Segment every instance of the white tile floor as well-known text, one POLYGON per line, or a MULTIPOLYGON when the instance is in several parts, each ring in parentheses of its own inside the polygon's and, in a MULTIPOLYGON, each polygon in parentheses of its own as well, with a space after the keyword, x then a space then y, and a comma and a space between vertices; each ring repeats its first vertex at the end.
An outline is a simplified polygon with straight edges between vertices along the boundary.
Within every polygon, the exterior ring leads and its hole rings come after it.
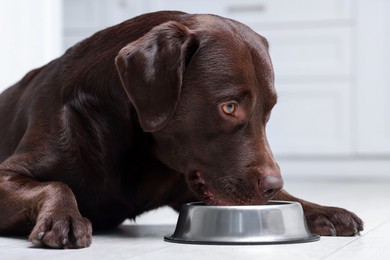
POLYGON ((223 259, 328 259, 370 259, 383 260, 390 259, 390 240, 388 235, 390 231, 390 182, 374 183, 367 183, 327 182, 323 183, 315 182, 287 182, 286 187, 290 193, 318 203, 344 207, 358 214, 365 222, 365 231, 358 237, 321 237, 320 241, 300 244, 243 246, 220 246, 188 245, 167 243, 161 239, 165 235, 173 232, 177 214, 167 208, 146 214, 139 218, 136 224, 128 222, 114 231, 104 234, 95 234, 91 248, 76 250, 61 250, 33 248, 25 238, 0 238, 0 259, 72 259, 171 259, 210 259, 214 260, 223 259))

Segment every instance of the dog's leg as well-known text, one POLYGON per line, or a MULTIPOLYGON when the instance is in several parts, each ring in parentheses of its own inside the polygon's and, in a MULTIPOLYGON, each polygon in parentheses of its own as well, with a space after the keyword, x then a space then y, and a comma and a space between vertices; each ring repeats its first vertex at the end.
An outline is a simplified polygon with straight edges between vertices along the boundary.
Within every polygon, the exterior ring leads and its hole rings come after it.
POLYGON ((29 238, 34 245, 41 246, 46 246, 56 248, 78 248, 87 247, 91 244, 92 227, 89 220, 82 217, 78 209, 76 200, 74 194, 68 186, 60 182, 40 182, 28 177, 24 177, 32 174, 28 168, 31 163, 32 155, 14 155, 0 165, 0 233, 6 233, 11 234, 17 232, 24 232, 29 231, 33 228, 29 238))
POLYGON ((274 199, 279 200, 294 201, 298 202, 302 205, 308 226, 311 232, 321 235, 326 236, 351 236, 358 235, 363 229, 363 221, 357 216, 353 213, 344 209, 340 208, 323 206, 306 201, 295 197, 291 195, 282 189, 282 190, 278 192, 274 199))

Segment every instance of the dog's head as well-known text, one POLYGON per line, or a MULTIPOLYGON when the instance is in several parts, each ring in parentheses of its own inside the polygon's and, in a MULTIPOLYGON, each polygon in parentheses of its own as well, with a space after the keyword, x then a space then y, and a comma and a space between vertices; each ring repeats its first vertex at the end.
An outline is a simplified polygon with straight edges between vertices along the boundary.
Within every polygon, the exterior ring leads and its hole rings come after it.
POLYGON ((145 132, 151 132, 154 141, 153 148, 154 155, 169 167, 183 173, 191 190, 201 199, 210 204, 225 205, 262 204, 269 200, 283 185, 278 166, 275 161, 267 141, 265 127, 277 98, 274 86, 274 76, 266 40, 246 26, 234 21, 214 16, 192 16, 183 23, 174 21, 162 24, 154 28, 141 38, 125 46, 117 56, 116 63, 122 82, 129 97, 136 110, 140 124, 145 132))

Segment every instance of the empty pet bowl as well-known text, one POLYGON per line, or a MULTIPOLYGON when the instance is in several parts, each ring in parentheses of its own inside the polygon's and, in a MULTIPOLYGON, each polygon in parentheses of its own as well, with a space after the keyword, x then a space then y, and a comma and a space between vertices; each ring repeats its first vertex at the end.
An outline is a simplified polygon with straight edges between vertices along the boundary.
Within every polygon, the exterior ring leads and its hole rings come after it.
POLYGON ((290 243, 307 242, 319 240, 319 236, 311 233, 308 229, 301 206, 298 202, 276 201, 270 201, 268 204, 255 206, 209 206, 199 202, 186 204, 182 206, 176 227, 173 235, 164 237, 164 241, 179 243, 202 244, 225 244, 229 245, 238 244, 267 244, 290 243))

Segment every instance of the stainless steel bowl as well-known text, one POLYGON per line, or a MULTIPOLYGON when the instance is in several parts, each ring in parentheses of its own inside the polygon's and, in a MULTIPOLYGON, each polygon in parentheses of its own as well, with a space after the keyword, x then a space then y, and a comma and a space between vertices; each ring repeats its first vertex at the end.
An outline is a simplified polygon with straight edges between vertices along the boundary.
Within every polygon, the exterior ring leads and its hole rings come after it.
POLYGON ((249 206, 209 206, 199 202, 186 204, 182 206, 175 230, 171 236, 165 236, 164 240, 168 242, 198 244, 268 244, 291 243, 318 241, 320 236, 310 233, 306 223, 301 205, 297 202, 277 201, 270 201, 267 205, 249 206))

